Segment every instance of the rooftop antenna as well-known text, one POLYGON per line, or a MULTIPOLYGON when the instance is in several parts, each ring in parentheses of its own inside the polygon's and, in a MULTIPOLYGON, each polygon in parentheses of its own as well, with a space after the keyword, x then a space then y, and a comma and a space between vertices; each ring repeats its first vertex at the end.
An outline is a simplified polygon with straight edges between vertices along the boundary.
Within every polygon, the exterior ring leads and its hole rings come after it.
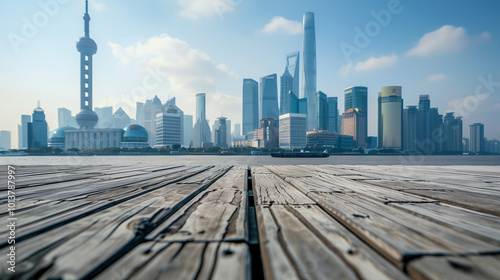
POLYGON ((37 101, 38 108, 40 108, 40 100, 37 101))

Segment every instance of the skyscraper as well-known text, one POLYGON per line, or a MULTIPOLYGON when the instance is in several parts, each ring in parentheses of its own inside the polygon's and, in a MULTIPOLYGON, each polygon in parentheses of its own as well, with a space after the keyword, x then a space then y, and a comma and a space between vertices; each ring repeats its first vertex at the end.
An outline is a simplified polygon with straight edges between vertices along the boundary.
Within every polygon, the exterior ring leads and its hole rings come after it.
POLYGON ((93 56, 97 51, 97 45, 94 40, 90 38, 89 31, 90 17, 88 13, 88 1, 86 1, 86 10, 83 18, 84 20, 84 28, 85 34, 77 42, 77 49, 81 56, 80 71, 81 72, 80 79, 80 91, 81 111, 76 116, 76 121, 81 129, 93 129, 98 121, 98 116, 93 110, 92 98, 93 84, 93 56))
POLYGON ((142 126, 144 125, 144 103, 140 102, 136 102, 136 123, 142 126))
POLYGON ((306 147, 307 143, 306 118, 306 114, 284 114, 279 117, 279 147, 283 149, 301 149, 306 147))
POLYGON ((94 112, 97 114, 98 118, 99 119, 97 125, 96 123, 96 128, 113 128, 114 126, 113 107, 111 106, 108 106, 104 107, 98 107, 94 108, 94 112))
POLYGON ((342 117, 342 135, 347 135, 353 137, 354 144, 354 148, 360 149, 364 149, 366 146, 367 130, 365 124, 366 120, 366 116, 362 109, 358 108, 353 109, 351 108, 344 113, 342 117))
POLYGON ((165 110, 169 107, 173 107, 180 113, 181 117, 181 145, 184 141, 184 113, 176 104, 176 99, 177 98, 173 97, 166 101, 166 103, 162 106, 166 109, 165 110))
POLYGON ((316 119, 315 130, 318 131, 327 131, 329 128, 329 112, 328 99, 326 94, 320 91, 318 91, 315 96, 316 100, 316 109, 315 107, 316 115, 316 119))
POLYGON ((271 74, 260 79, 259 102, 259 121, 263 119, 270 118, 278 119, 279 115, 278 101, 277 74, 271 74))
POLYGON ((28 123, 28 149, 47 147, 48 134, 48 130, 47 123, 45 117, 44 110, 38 106, 34 111, 32 115, 32 122, 28 123))
POLYGON ((6 150, 11 149, 11 132, 2 130, 1 132, 0 130, 0 150, 6 150))
POLYGON ((120 107, 119 107, 115 113, 113 115, 113 124, 112 128, 119 128, 124 129, 129 125, 131 124, 131 120, 127 113, 120 107))
POLYGON ((164 108, 162 105, 161 101, 156 95, 152 100, 146 100, 143 109, 143 125, 148 133, 148 141, 150 146, 156 145, 156 118, 157 114, 163 112, 164 108))
POLYGON ((211 134, 210 128, 208 123, 206 119, 206 93, 198 93, 196 96, 196 122, 193 131, 193 147, 203 147, 203 143, 210 142, 211 134))
POLYGON ((366 117, 364 119, 364 123, 360 124, 366 128, 362 128, 367 131, 368 125, 368 91, 367 87, 359 86, 355 86, 344 89, 345 99, 345 111, 358 108, 363 112, 366 117))
POLYGON ((291 97, 290 93, 294 94, 295 95, 297 93, 293 92, 293 82, 294 80, 291 74, 289 73, 288 68, 286 68, 284 74, 281 76, 280 81, 280 105, 279 109, 280 111, 280 115, 288 113, 290 113, 291 109, 290 107, 291 105, 291 100, 289 100, 291 97))
POLYGON ((18 149, 24 149, 28 148, 28 123, 31 122, 31 116, 29 115, 22 115, 21 118, 21 123, 18 127, 18 149))
POLYGON ((227 138, 227 129, 226 122, 227 118, 223 117, 220 117, 216 120, 218 120, 217 125, 214 130, 214 145, 222 148, 226 148, 228 147, 227 138))
POLYGON ((486 151, 485 147, 484 130, 484 125, 480 123, 475 123, 471 125, 470 126, 470 132, 469 151, 472 152, 477 153, 484 152, 486 151))
POLYGON ((409 106, 403 110, 403 150, 410 151, 416 151, 417 147, 416 143, 417 137, 418 117, 419 111, 416 106, 409 106))
POLYGON ((431 147, 430 143, 432 142, 431 135, 431 116, 430 99, 430 95, 420 95, 419 98, 418 110, 417 133, 416 138, 418 141, 418 149, 425 152, 429 152, 431 147))
POLYGON ((430 111, 430 130, 431 140, 429 144, 429 151, 430 153, 434 153, 439 152, 443 150, 444 137, 443 122, 443 116, 439 114, 438 108, 431 108, 430 111))
POLYGON ((182 145, 182 120, 183 116, 181 111, 177 110, 177 108, 173 106, 168 106, 161 113, 157 114, 156 119, 156 140, 155 147, 171 147, 175 145, 182 145))
POLYGON ((246 136, 247 133, 254 130, 258 128, 259 124, 259 97, 258 82, 252 79, 243 79, 243 100, 242 117, 243 129, 242 134, 246 136))
POLYGON ((287 57, 287 64, 286 68, 291 75, 293 79, 293 84, 292 91, 299 99, 299 94, 300 90, 299 86, 300 72, 300 53, 298 52, 293 52, 295 53, 288 54, 287 57))
POLYGON ((462 119, 461 117, 455 117, 453 112, 449 112, 444 116, 443 121, 443 129, 444 135, 443 150, 444 152, 453 153, 462 153, 463 126, 462 119))
POLYGON ((338 98, 336 97, 328 97, 328 101, 329 121, 329 126, 328 131, 333 132, 340 132, 337 125, 338 119, 337 121, 338 115, 338 98))
POLYGON ((72 126, 76 126, 76 124, 75 117, 71 115, 71 111, 69 109, 65 108, 58 108, 58 127, 72 126))
POLYGON ((378 140, 379 148, 388 149, 401 150, 402 146, 402 113, 403 109, 402 88, 401 86, 390 86, 386 87, 383 87, 380 93, 379 92, 378 103, 379 112, 378 110, 378 140))
POLYGON ((316 120, 316 101, 315 97, 316 91, 316 45, 315 26, 314 13, 310 12, 304 14, 303 21, 303 52, 302 50, 303 58, 303 80, 301 98, 307 98, 307 130, 311 131, 315 128, 316 120))
POLYGON ((193 145, 193 116, 191 115, 184 115, 183 125, 184 127, 184 135, 183 137, 184 141, 183 145, 189 147, 193 145))

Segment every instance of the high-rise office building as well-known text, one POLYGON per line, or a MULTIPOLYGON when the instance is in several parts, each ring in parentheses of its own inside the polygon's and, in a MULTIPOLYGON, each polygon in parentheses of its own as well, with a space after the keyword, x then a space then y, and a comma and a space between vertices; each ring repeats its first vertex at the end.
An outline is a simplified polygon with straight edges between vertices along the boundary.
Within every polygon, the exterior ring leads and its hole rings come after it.
POLYGON ((70 114, 72 113, 69 109, 65 108, 58 108, 58 127, 62 127, 69 126, 75 127, 76 126, 76 122, 75 117, 70 114))
POLYGON ((21 123, 18 127, 18 149, 27 149, 28 147, 28 123, 31 122, 31 115, 22 115, 21 118, 21 123))
POLYGON ((232 138, 241 136, 241 125, 237 123, 235 125, 234 123, 234 128, 232 134, 232 138))
POLYGON ((479 123, 475 123, 471 125, 470 126, 470 135, 469 150, 470 152, 479 153, 484 152, 486 151, 485 147, 484 128, 484 124, 479 123))
POLYGON ((329 122, 329 126, 328 131, 333 132, 340 132, 337 125, 338 121, 338 113, 339 115, 338 108, 338 98, 336 97, 328 97, 328 102, 329 122))
POLYGON ((434 153, 439 152, 443 150, 444 139, 443 120, 443 115, 439 114, 438 108, 431 108, 430 111, 430 130, 431 140, 429 144, 429 148, 428 149, 429 153, 434 153))
POLYGON ((298 113, 301 114, 306 114, 307 116, 307 98, 300 98, 298 102, 298 109, 299 109, 298 113))
POLYGON ((162 106, 166 109, 165 110, 169 107, 174 107, 179 113, 180 111, 181 119, 181 144, 184 143, 184 113, 176 104, 176 98, 174 97, 166 101, 166 103, 162 106))
POLYGON ((316 119, 315 130, 318 131, 327 131, 329 128, 329 110, 328 99, 326 94, 320 91, 318 91, 315 96, 316 100, 315 102, 316 104, 316 109, 315 107, 316 115, 316 119))
POLYGON ((0 150, 7 150, 11 149, 11 133, 12 132, 3 130, 1 131, 0 132, 0 150))
POLYGON ((279 115, 278 101, 277 74, 271 74, 260 79, 259 102, 259 121, 263 119, 270 118, 278 119, 279 115))
POLYGON ((140 102, 136 102, 136 123, 140 125, 140 126, 144 126, 144 103, 140 102))
POLYGON ((94 108, 94 110, 98 117, 98 123, 96 124, 96 128, 114 128, 114 124, 113 107, 111 106, 108 106, 104 107, 98 107, 94 108))
POLYGON ((354 109, 359 108, 364 113, 365 117, 365 123, 360 125, 365 126, 367 131, 368 125, 368 91, 367 87, 359 86, 355 86, 344 89, 345 101, 345 112, 350 109, 354 109))
POLYGON ((111 128, 119 128, 124 129, 129 125, 131 124, 131 120, 127 113, 120 107, 119 107, 115 113, 113 115, 113 127, 111 128))
POLYGON ((217 125, 214 130, 214 145, 221 148, 226 148, 228 147, 227 138, 228 133, 227 130, 226 122, 227 118, 223 117, 220 117, 216 119, 218 120, 217 125))
POLYGON ((193 116, 191 115, 184 115, 183 123, 184 131, 184 135, 183 137, 184 143, 183 145, 187 147, 191 147, 193 144, 193 116))
POLYGON ((205 147, 204 143, 211 143, 210 141, 211 137, 211 133, 209 125, 206 119, 206 93, 198 93, 196 96, 196 120, 195 125, 193 131, 193 147, 205 147))
POLYGON ((307 130, 311 131, 315 129, 316 121, 316 101, 315 97, 316 91, 316 47, 315 24, 314 13, 310 12, 304 14, 303 21, 303 49, 302 53, 303 59, 303 78, 301 98, 307 98, 307 130))
POLYGON ((42 110, 39 105, 34 111, 32 115, 32 122, 28 123, 28 149, 40 148, 47 147, 48 141, 48 130, 47 123, 45 119, 45 115, 43 109, 42 110))
POLYGON ((402 88, 401 86, 391 86, 387 87, 383 87, 381 92, 379 93, 378 102, 378 142, 379 148, 388 149, 401 150, 402 146, 402 113, 403 109, 402 88))
POLYGON ((307 123, 306 118, 308 117, 304 114, 285 114, 280 116, 279 121, 279 147, 283 149, 301 149, 307 146, 307 123))
POLYGON ((342 117, 342 135, 348 135, 353 137, 354 144, 354 148, 360 149, 364 149, 366 147, 367 129, 365 125, 364 125, 366 120, 366 116, 362 109, 358 108, 353 109, 351 108, 344 113, 342 117))
POLYGON ((410 151, 417 151, 417 137, 418 117, 419 111, 416 106, 407 106, 407 108, 403 110, 403 150, 410 151))
POLYGON ((462 151, 463 128, 462 117, 455 117, 453 112, 449 112, 444 116, 443 121, 443 129, 444 135, 443 150, 444 152, 455 153, 461 153, 462 151))
POLYGON ((88 11, 88 1, 86 1, 86 8, 84 16, 84 37, 81 37, 77 42, 77 49, 80 54, 80 94, 81 110, 75 117, 77 123, 81 129, 93 129, 98 122, 98 116, 93 110, 93 56, 97 51, 97 45, 93 39, 91 39, 89 34, 90 30, 90 17, 88 11))
POLYGON ((431 116, 430 99, 430 95, 420 95, 419 98, 418 110, 417 133, 416 137, 419 145, 416 148, 419 150, 426 152, 430 152, 432 149, 431 141, 432 143, 431 130, 431 116))
POLYGON ((247 133, 254 130, 258 128, 259 124, 259 95, 258 82, 252 79, 243 79, 243 96, 242 121, 243 127, 242 134, 246 136, 247 133))
POLYGON ((259 148, 274 149, 279 147, 279 121, 275 119, 264 119, 260 121, 260 128, 256 130, 257 134, 255 140, 257 140, 259 145, 258 146, 259 148))
POLYGON ((293 78, 291 74, 289 73, 288 68, 286 68, 284 74, 281 76, 280 81, 280 105, 279 109, 280 111, 280 115, 288 113, 292 112, 291 111, 291 100, 288 99, 291 98, 291 92, 294 96, 297 93, 293 92, 293 78))
POLYGON ((299 52, 295 52, 287 55, 287 65, 286 67, 288 71, 292 76, 293 80, 293 84, 292 91, 297 97, 298 100, 299 96, 300 90, 299 84, 300 78, 300 54, 299 52))
POLYGON ((157 114, 164 112, 164 107, 163 107, 160 99, 156 95, 152 100, 146 100, 143 109, 143 127, 147 130, 148 134, 148 141, 150 146, 156 145, 156 118, 157 114))
POLYGON ((171 147, 175 145, 182 145, 182 125, 183 113, 173 106, 167 106, 162 113, 157 114, 156 119, 156 142, 155 147, 171 147))

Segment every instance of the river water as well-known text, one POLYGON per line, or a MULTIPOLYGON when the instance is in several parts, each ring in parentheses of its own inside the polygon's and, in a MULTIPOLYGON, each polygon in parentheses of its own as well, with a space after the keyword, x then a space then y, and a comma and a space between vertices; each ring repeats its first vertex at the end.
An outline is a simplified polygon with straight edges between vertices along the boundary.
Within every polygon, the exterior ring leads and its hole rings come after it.
POLYGON ((479 166, 483 165, 492 166, 500 166, 500 156, 390 156, 381 156, 377 155, 369 156, 331 156, 327 158, 273 158, 270 156, 243 156, 223 155, 219 156, 213 155, 159 155, 157 156, 14 156, 10 157, 6 156, 0 156, 0 165, 111 165, 169 165, 173 164, 188 165, 247 165, 251 166, 272 165, 320 165, 324 164, 335 165, 403 165, 407 166, 416 165, 444 166, 449 165, 474 165, 479 166))

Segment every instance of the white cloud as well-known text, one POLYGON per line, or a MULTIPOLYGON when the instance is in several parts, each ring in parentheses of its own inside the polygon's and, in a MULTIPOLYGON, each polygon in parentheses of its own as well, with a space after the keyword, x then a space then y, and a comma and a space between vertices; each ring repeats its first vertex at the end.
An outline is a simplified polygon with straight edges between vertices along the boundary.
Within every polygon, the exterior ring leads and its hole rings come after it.
POLYGON ((196 20, 200 18, 208 18, 216 16, 222 17, 225 13, 234 11, 234 9, 237 3, 232 3, 237 1, 219 0, 178 0, 178 4, 183 8, 179 11, 179 15, 185 18, 192 19, 196 20))
MULTIPOLYGON (((239 76, 228 68, 225 64, 218 64, 207 55, 200 50, 191 48, 185 41, 163 34, 148 39, 145 43, 139 42, 131 46, 122 46, 109 42, 113 54, 121 63, 135 65, 142 73, 145 78, 151 77, 143 86, 150 92, 156 94, 159 90, 165 91, 163 86, 151 89, 149 87, 157 82, 161 84, 165 82, 168 87, 167 92, 176 97, 179 107, 185 111, 192 112, 196 92, 207 92, 207 107, 211 105, 214 111, 223 106, 239 108, 242 102, 237 103, 235 99, 221 90, 224 85, 238 80, 239 76), (220 101, 215 101, 215 97, 219 97, 220 101)), ((135 101, 145 101, 145 95, 138 98, 126 97, 135 101)))
POLYGON ((430 83, 446 81, 451 79, 451 77, 446 75, 442 73, 438 74, 436 74, 428 76, 426 80, 426 81, 430 83))
POLYGON ((352 62, 344 66, 340 69, 340 72, 339 70, 341 76, 347 76, 350 72, 352 70, 353 66, 352 62))
POLYGON ((92 8, 97 11, 105 11, 107 7, 106 6, 105 4, 94 1, 90 2, 92 3, 92 8))
POLYGON ((272 33, 276 33, 283 32, 289 34, 295 35, 296 34, 300 34, 302 31, 302 23, 293 20, 289 20, 285 18, 280 16, 275 16, 269 23, 265 25, 261 32, 270 34, 272 33))
POLYGON ((488 32, 484 32, 480 35, 476 37, 470 36, 463 27, 457 27, 450 25, 446 25, 434 31, 427 33, 421 38, 416 46, 407 52, 407 56, 420 56, 422 57, 455 52, 462 50, 470 46, 482 43, 489 40, 491 36, 488 32))
POLYGON ((354 68, 355 71, 362 71, 371 70, 379 68, 382 68, 394 65, 398 60, 398 55, 394 54, 390 56, 374 57, 372 57, 367 60, 362 62, 358 62, 354 68))

